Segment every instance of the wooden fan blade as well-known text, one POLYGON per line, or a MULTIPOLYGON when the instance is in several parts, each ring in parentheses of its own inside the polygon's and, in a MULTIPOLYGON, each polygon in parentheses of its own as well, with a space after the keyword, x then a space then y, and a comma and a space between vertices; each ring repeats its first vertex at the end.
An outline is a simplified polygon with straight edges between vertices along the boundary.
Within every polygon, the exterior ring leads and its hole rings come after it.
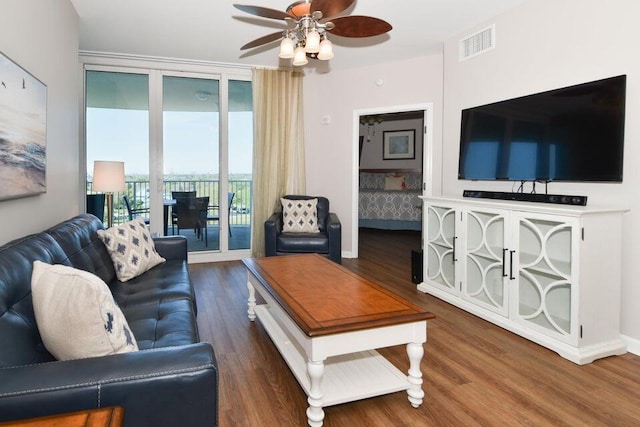
POLYGON ((331 19, 331 22, 336 26, 328 32, 332 34, 344 37, 352 37, 357 38, 374 36, 386 33, 392 29, 392 26, 387 22, 377 18, 365 16, 346 16, 331 19))
POLYGON ((251 14, 266 18, 274 19, 283 20, 287 18, 291 18, 291 15, 281 11, 273 9, 257 6, 242 5, 238 4, 234 4, 233 6, 242 11, 251 14))
POLYGON ((254 40, 246 44, 239 49, 245 50, 266 44, 273 41, 277 40, 283 37, 283 32, 282 31, 270 34, 269 34, 254 40))
POLYGON ((311 7, 311 12, 318 11, 322 12, 324 18, 332 17, 342 12, 348 8, 353 4, 355 0, 312 0, 311 7))

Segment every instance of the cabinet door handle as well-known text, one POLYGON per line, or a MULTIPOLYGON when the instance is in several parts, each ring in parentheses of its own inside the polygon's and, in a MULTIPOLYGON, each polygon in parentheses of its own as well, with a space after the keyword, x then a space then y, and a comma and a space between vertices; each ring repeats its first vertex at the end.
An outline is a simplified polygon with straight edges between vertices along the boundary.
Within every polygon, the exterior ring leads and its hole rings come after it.
POLYGON ((507 277, 506 270, 506 253, 508 250, 507 248, 503 248, 502 259, 502 277, 507 277))
POLYGON ((509 279, 512 280, 516 279, 515 278, 513 275, 513 256, 515 252, 515 250, 511 250, 510 253, 510 275, 509 279))
POLYGON ((456 250, 457 236, 454 237, 453 246, 453 261, 456 262, 459 260, 456 257, 456 250))

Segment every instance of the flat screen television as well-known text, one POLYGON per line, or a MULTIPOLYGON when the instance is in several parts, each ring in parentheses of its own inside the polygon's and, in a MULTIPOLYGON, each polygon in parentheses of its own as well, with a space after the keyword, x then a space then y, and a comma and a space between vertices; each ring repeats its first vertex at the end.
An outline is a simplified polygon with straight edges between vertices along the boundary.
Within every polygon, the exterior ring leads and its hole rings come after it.
POLYGON ((459 165, 459 179, 476 180, 603 182, 622 182, 626 84, 626 75, 614 77, 466 109, 462 111, 459 165))

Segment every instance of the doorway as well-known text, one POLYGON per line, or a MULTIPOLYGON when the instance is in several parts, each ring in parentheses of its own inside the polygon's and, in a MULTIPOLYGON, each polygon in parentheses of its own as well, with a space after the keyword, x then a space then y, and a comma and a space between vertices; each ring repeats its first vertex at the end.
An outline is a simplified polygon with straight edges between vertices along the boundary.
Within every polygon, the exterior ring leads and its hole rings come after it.
MULTIPOLYGON (((383 191, 393 189, 395 185, 410 185, 414 192, 413 197, 403 194, 405 213, 412 209, 418 209, 411 218, 375 217, 375 207, 366 206, 370 217, 364 223, 371 226, 394 229, 413 228, 417 227, 421 230, 423 221, 422 202, 417 196, 433 194, 431 184, 433 139, 432 126, 433 105, 429 103, 355 110, 353 118, 353 161, 352 216, 352 257, 358 258, 361 201, 360 188, 361 178, 369 181, 369 185, 383 191), (417 173, 420 177, 419 182, 415 183, 417 173), (399 149, 392 148, 399 141, 399 149), (416 147, 416 141, 420 141, 420 146, 416 147)), ((373 198, 387 196, 363 194, 363 203, 374 203, 373 198)))

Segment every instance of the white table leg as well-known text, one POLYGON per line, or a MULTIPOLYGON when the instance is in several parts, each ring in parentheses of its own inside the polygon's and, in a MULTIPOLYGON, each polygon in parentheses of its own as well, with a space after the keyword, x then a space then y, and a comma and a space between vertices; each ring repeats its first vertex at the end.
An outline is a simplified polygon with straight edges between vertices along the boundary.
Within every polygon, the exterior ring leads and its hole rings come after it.
POLYGON ((422 404, 424 396, 424 392, 422 389, 422 383, 423 383, 420 365, 424 352, 423 347, 421 343, 409 343, 407 346, 407 352, 410 363, 410 367, 408 373, 408 377, 409 387, 407 391, 408 395, 408 399, 413 407, 417 408, 422 404))
POLYGON ((309 406, 306 412, 309 426, 314 427, 322 427, 324 416, 324 412, 322 408, 323 402, 323 396, 321 388, 321 385, 324 373, 324 365, 323 361, 307 361, 307 369, 310 380, 310 390, 308 400, 309 406))
POLYGON ((248 294, 249 292, 248 301, 248 316, 250 321, 254 321, 256 319, 255 306, 256 306, 255 289, 251 283, 250 281, 247 282, 248 294))

